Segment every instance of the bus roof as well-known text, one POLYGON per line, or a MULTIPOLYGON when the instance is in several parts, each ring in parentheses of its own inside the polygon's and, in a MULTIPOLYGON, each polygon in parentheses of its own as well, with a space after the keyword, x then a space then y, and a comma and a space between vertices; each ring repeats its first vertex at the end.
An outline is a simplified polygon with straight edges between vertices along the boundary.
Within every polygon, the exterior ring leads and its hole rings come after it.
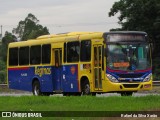
POLYGON ((45 35, 39 37, 36 39, 41 39, 52 38, 65 37, 69 37, 79 35, 87 35, 91 34, 100 33, 102 34, 102 32, 70 32, 66 33, 61 33, 57 34, 45 35))
POLYGON ((38 37, 38 38, 25 41, 14 42, 9 44, 9 47, 26 46, 36 45, 41 44, 48 44, 53 43, 64 42, 75 41, 80 40, 95 39, 99 39, 103 37, 106 38, 104 37, 108 34, 142 34, 146 35, 147 34, 146 32, 138 31, 113 31, 109 32, 73 32, 63 33, 57 34, 45 35, 38 37))
POLYGON ((103 32, 69 32, 69 33, 53 34, 49 35, 45 35, 41 36, 36 39, 33 39, 25 41, 14 42, 9 44, 9 47, 26 46, 41 44, 49 44, 51 43, 66 42, 80 40, 95 39, 102 38, 103 34, 103 32))

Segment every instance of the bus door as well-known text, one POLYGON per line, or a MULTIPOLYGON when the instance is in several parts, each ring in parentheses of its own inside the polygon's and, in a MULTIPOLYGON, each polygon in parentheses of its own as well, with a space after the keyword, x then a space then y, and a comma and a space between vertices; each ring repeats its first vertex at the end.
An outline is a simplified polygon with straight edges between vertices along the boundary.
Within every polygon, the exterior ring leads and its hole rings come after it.
POLYGON ((53 73, 53 82, 54 90, 57 91, 62 91, 62 49, 60 48, 56 49, 54 49, 54 65, 55 65, 53 73))
POLYGON ((94 48, 94 83, 93 81, 95 90, 102 90, 102 78, 103 80, 102 73, 102 60, 103 62, 102 57, 102 45, 95 45, 94 48))

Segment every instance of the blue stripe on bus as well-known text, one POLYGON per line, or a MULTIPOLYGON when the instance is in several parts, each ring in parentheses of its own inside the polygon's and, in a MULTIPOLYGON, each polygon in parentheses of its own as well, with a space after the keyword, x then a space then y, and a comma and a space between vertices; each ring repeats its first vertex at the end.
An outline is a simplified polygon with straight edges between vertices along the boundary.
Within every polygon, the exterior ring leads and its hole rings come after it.
POLYGON ((51 92, 55 91, 60 90, 64 92, 77 92, 79 91, 78 80, 78 65, 76 64, 74 65, 65 65, 60 67, 50 66, 46 66, 28 67, 10 68, 8 70, 8 76, 9 84, 9 88, 13 89, 29 91, 32 91, 32 80, 35 78, 39 80, 41 87, 41 91, 44 92, 51 92), (24 68, 26 69, 23 69, 24 68))

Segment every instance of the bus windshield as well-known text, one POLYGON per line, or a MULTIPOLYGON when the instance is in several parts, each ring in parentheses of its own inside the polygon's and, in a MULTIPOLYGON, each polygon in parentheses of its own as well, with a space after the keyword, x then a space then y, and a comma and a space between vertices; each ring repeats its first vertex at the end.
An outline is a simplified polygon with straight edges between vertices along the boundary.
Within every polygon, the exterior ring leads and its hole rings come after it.
POLYGON ((147 69, 151 67, 150 56, 150 52, 149 48, 150 48, 148 44, 141 43, 127 44, 123 44, 117 43, 115 44, 111 44, 107 45, 107 63, 107 67, 113 70, 121 70, 128 71, 143 70, 147 69))

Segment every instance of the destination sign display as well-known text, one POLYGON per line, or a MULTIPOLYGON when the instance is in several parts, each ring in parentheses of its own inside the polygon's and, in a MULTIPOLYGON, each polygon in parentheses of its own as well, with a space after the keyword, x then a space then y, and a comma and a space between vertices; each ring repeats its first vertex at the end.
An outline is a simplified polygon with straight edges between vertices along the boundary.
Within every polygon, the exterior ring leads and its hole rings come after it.
POLYGON ((114 67, 129 67, 129 62, 123 62, 121 63, 113 63, 114 67))
POLYGON ((119 41, 127 42, 131 42, 132 40, 132 42, 136 41, 134 42, 142 41, 146 41, 146 39, 145 35, 141 34, 108 34, 106 38, 107 40, 107 42, 121 42, 119 41))

